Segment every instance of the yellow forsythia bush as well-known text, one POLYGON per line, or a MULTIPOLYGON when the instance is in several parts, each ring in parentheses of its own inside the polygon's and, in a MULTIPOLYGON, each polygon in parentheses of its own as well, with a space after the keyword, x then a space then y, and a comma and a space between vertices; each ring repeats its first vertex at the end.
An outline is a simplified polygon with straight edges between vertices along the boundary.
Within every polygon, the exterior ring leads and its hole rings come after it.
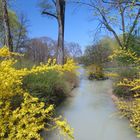
POLYGON ((130 121, 130 126, 136 131, 137 135, 137 137, 140 137, 140 99, 138 99, 140 98, 136 99, 130 102, 124 101, 118 101, 117 104, 118 108, 120 109, 121 113, 124 117, 127 117, 130 121))
POLYGON ((117 82, 117 86, 122 86, 131 88, 131 91, 135 92, 137 96, 140 92, 140 79, 137 78, 137 79, 130 80, 125 78, 126 79, 124 79, 118 83, 117 82))
POLYGON ((116 61, 124 64, 140 64, 140 59, 135 52, 133 52, 130 50, 129 49, 127 50, 120 48, 119 49, 115 49, 112 54, 111 56, 110 54, 109 58, 112 60, 118 60, 116 61))
POLYGON ((137 136, 140 137, 140 79, 136 78, 138 79, 128 80, 130 79, 122 79, 124 80, 120 82, 116 85, 118 86, 122 86, 125 87, 130 88, 133 93, 134 91, 134 95, 135 99, 131 101, 127 102, 128 101, 118 101, 117 104, 118 107, 121 111, 122 115, 128 118, 129 118, 130 122, 130 126, 137 132, 137 136))
POLYGON ((24 139, 30 140, 34 139, 35 140, 41 140, 42 138, 40 134, 40 133, 43 129, 48 130, 48 131, 53 129, 58 128, 64 136, 68 136, 70 139, 74 139, 73 135, 73 131, 66 121, 62 120, 61 119, 60 117, 56 118, 53 117, 54 112, 54 108, 52 104, 46 108, 45 107, 44 103, 39 101, 38 98, 33 98, 30 94, 25 92, 22 88, 22 83, 23 77, 29 74, 34 73, 42 72, 50 70, 57 70, 57 71, 62 73, 65 71, 71 71, 75 72, 76 68, 76 66, 73 60, 68 60, 66 64, 64 66, 60 66, 55 63, 55 59, 53 63, 48 62, 47 64, 42 64, 39 66, 33 67, 31 70, 25 69, 16 70, 13 66, 16 62, 16 61, 13 56, 19 54, 9 52, 8 48, 6 47, 2 47, 4 48, 0 48, 0 139, 3 140, 7 139, 10 140, 26 140, 24 139), (23 101, 20 106, 15 109, 13 109, 11 103, 12 97, 15 97, 16 95, 20 95, 23 97, 23 101))
MULTIPOLYGON (((118 100, 116 103, 117 107, 119 108, 120 112, 121 113, 123 117, 127 117, 128 118, 130 122, 130 126, 136 131, 137 135, 137 137, 140 137, 140 73, 132 77, 120 77, 122 76, 118 74, 117 76, 119 80, 116 83, 117 88, 128 89, 130 94, 131 100, 119 99, 118 100)), ((121 66, 127 66, 128 68, 131 67, 131 69, 139 71, 140 65, 140 59, 135 52, 132 52, 132 51, 128 49, 129 50, 120 49, 116 49, 110 57, 111 60, 115 60, 119 63, 124 65, 121 66)), ((120 71, 121 73, 121 68, 120 71)))

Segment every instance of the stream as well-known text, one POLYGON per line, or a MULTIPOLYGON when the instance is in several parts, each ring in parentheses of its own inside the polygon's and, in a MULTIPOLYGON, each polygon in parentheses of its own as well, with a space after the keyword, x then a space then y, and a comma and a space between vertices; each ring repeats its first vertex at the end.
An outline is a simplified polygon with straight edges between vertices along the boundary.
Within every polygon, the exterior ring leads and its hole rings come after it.
MULTIPOLYGON (((118 113, 114 103, 113 102, 110 95, 111 95, 112 89, 112 82, 111 80, 99 81, 90 81, 86 78, 85 73, 85 71, 82 67, 79 71, 80 73, 79 77, 80 79, 79 87, 75 88, 72 92, 71 94, 72 96, 67 99, 58 109, 58 114, 62 114, 63 117, 66 118, 70 125, 74 128, 74 132, 75 140, 138 140, 138 139, 133 131, 129 126, 129 123, 127 119, 122 119, 118 113)), ((62 140, 65 139, 60 137, 57 131, 46 136, 46 140, 62 140)))

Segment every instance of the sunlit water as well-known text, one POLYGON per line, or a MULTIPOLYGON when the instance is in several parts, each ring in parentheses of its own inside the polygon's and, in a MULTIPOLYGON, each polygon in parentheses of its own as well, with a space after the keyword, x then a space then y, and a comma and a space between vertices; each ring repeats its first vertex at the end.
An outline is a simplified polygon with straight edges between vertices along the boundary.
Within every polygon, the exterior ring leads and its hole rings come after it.
MULTIPOLYGON (((89 81, 86 77, 84 73, 84 69, 80 69, 80 76, 79 74, 80 82, 79 87, 73 90, 72 93, 72 97, 69 97, 58 109, 58 113, 63 115, 74 129, 74 135, 76 140, 138 140, 138 138, 136 138, 135 134, 129 126, 129 122, 125 119, 121 119, 117 112, 117 110, 110 96, 110 95, 112 88, 112 83, 110 80, 100 81, 89 81)), ((53 133, 46 136, 46 140, 62 140, 64 139, 60 137, 57 132, 53 132, 53 133)))

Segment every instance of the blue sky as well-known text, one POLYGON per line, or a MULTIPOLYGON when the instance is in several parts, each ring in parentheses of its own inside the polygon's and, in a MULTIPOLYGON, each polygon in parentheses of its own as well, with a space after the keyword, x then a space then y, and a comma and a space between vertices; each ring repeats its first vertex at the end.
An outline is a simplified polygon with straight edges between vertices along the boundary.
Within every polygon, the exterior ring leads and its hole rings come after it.
MULTIPOLYGON (((82 47, 84 50, 84 47, 92 42, 95 30, 98 24, 98 22, 96 21, 91 21, 92 16, 92 12, 87 8, 82 7, 78 8, 75 6, 71 4, 68 4, 66 8, 66 12, 65 29, 65 41, 71 42, 75 42, 79 43, 82 47)), ((40 9, 38 6, 38 1, 40 0, 16 0, 15 2, 14 0, 13 6, 14 10, 19 13, 24 13, 29 21, 29 29, 28 27, 29 33, 29 37, 33 38, 35 37, 39 37, 46 36, 51 37, 51 38, 56 40, 57 38, 57 23, 55 19, 50 19, 45 16, 42 16, 40 10, 40 9)))

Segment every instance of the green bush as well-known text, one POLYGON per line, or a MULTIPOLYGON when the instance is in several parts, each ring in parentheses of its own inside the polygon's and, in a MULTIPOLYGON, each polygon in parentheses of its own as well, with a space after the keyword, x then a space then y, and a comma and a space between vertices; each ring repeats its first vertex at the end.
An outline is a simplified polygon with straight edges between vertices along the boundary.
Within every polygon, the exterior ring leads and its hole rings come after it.
POLYGON ((64 79, 68 82, 69 86, 70 89, 69 90, 73 89, 74 88, 78 86, 79 82, 79 81, 76 74, 71 72, 65 72, 64 75, 64 79))
POLYGON ((98 80, 105 80, 108 78, 106 77, 105 76, 102 66, 98 66, 98 65, 93 64, 87 67, 88 75, 88 79, 91 80, 95 80, 93 79, 98 80))
POLYGON ((116 83, 114 87, 114 92, 116 95, 127 99, 128 97, 129 99, 131 98, 135 95, 134 94, 131 90, 131 87, 127 86, 129 87, 125 86, 117 86, 117 82, 118 83, 124 79, 127 79, 132 80, 138 77, 138 69, 137 69, 134 67, 123 67, 125 68, 120 68, 120 70, 118 72, 119 76, 116 80, 115 83, 116 83))
POLYGON ((120 86, 114 86, 114 92, 112 93, 116 93, 114 94, 120 97, 122 97, 126 99, 130 99, 131 96, 132 98, 132 93, 130 89, 131 88, 120 86))
POLYGON ((138 69, 137 69, 134 67, 124 67, 122 68, 118 71, 119 77, 120 80, 124 78, 133 79, 133 78, 137 78, 138 76, 138 69))
POLYGON ((102 80, 106 79, 103 73, 101 72, 96 73, 94 72, 90 72, 88 76, 89 80, 93 80, 94 79, 98 80, 102 80))
POLYGON ((33 66, 38 65, 37 63, 30 60, 26 59, 22 56, 23 57, 18 57, 17 59, 17 63, 14 64, 14 66, 16 69, 20 69, 25 68, 31 69, 33 66))
POLYGON ((49 103, 53 104, 57 104, 67 96, 69 91, 68 88, 68 83, 65 79, 63 75, 55 71, 50 71, 48 72, 40 73, 36 75, 37 74, 31 74, 25 77, 23 81, 23 85, 24 89, 29 91, 31 94, 32 95, 39 98, 42 101, 48 104, 49 103))

